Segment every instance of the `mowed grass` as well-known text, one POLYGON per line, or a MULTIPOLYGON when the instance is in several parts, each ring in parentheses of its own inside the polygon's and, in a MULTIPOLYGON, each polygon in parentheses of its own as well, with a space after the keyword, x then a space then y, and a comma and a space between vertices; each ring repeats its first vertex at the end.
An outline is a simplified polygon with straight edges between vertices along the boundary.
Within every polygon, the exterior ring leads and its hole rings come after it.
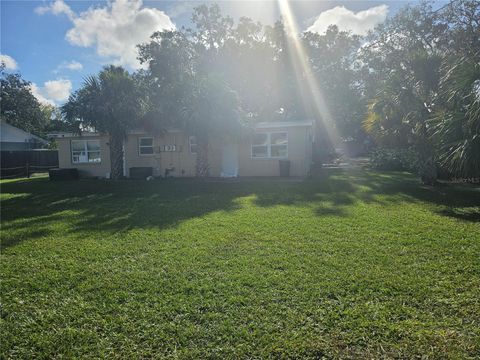
POLYGON ((103 181, 51 182, 45 178, 2 182, 1 195, 1 358, 177 358, 181 359, 296 358, 480 358, 480 188, 466 185, 422 187, 414 176, 403 173, 384 173, 361 170, 325 170, 321 177, 305 181, 259 180, 204 182, 186 179, 155 181, 103 181))

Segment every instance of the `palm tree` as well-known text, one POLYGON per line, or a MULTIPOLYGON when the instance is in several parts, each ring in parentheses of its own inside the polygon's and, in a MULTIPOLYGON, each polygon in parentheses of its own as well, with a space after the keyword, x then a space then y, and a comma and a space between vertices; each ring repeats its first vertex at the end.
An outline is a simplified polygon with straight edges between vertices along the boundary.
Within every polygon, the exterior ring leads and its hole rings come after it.
POLYGON ((379 146, 390 148, 406 148, 410 146, 412 141, 412 130, 411 123, 405 120, 408 116, 409 109, 403 106, 403 102, 409 97, 408 93, 402 84, 403 79, 392 75, 383 85, 378 93, 369 102, 365 119, 363 123, 364 130, 374 138, 379 146))
POLYGON ((475 56, 464 55, 461 59, 447 58, 443 66, 443 75, 440 82, 440 91, 437 101, 442 104, 440 109, 432 121, 432 133, 440 148, 440 160, 443 166, 455 175, 462 177, 480 177, 480 65, 477 60, 480 53, 475 56))
POLYGON ((94 128, 95 130, 110 136, 109 142, 111 166, 111 179, 119 179, 123 174, 123 141, 128 130, 134 127, 141 114, 143 108, 139 89, 133 77, 121 67, 111 65, 105 68, 96 76, 91 76, 86 78, 82 87, 71 95, 67 103, 62 106, 62 112, 69 122, 76 123, 79 128, 94 128))
POLYGON ((437 174, 435 162, 435 153, 429 137, 428 124, 433 108, 435 90, 438 85, 438 70, 441 58, 435 54, 429 54, 423 50, 410 53, 408 60, 409 68, 393 70, 379 87, 380 91, 370 104, 364 126, 365 130, 377 138, 382 140, 391 146, 400 141, 401 145, 409 144, 415 146, 419 159, 419 171, 422 183, 432 185, 437 182, 437 174))

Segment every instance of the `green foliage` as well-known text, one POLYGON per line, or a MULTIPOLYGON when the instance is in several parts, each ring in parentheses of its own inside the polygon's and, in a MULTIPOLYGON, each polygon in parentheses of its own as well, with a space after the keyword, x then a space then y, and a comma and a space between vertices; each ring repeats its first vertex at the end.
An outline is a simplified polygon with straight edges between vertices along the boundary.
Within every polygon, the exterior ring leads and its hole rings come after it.
POLYGON ((71 95, 67 103, 63 105, 61 111, 69 123, 79 131, 83 129, 92 129, 110 135, 111 177, 116 179, 122 176, 123 168, 122 143, 127 131, 135 127, 143 115, 144 109, 141 89, 144 89, 136 83, 136 79, 121 67, 117 67, 112 65, 104 68, 97 76, 87 77, 82 87, 71 95))
MULTIPOLYGON (((155 33, 150 43, 139 46, 141 61, 149 65, 147 76, 153 77, 153 93, 157 93, 155 103, 161 111, 178 115, 178 109, 187 106, 183 103, 183 98, 189 98, 190 82, 200 82, 193 77, 208 78, 212 76, 221 78, 229 88, 237 93, 241 108, 256 121, 294 120, 317 117, 312 98, 304 88, 305 79, 295 69, 290 52, 293 39, 287 32, 282 21, 278 21, 272 26, 265 26, 248 18, 241 18, 236 25, 231 18, 222 14, 218 5, 203 5, 194 9, 193 20, 193 29, 155 33)), ((327 102, 335 116, 330 126, 336 126, 344 137, 358 137, 362 135, 360 120, 364 112, 356 71, 351 67, 356 52, 360 46, 360 38, 332 26, 325 35, 309 33, 303 35, 301 40, 311 61, 315 78, 328 97, 327 102)))
POLYGON ((480 340, 479 323, 480 274, 477 261, 480 250, 480 188, 468 186, 421 187, 416 177, 403 173, 369 172, 349 169, 344 172, 325 169, 325 178, 296 182, 267 179, 232 183, 187 180, 107 182, 103 181, 51 182, 46 179, 3 181, 1 197, 2 250, 0 255, 2 288, 0 358, 102 358, 253 359, 288 358, 296 359, 439 358, 465 359, 478 357, 480 340))
POLYGON ((209 165, 207 154, 210 138, 219 138, 227 141, 239 135, 243 124, 241 104, 238 95, 227 82, 221 68, 217 68, 227 41, 231 38, 233 21, 227 17, 221 17, 218 5, 207 6, 203 5, 195 8, 193 19, 197 30, 166 31, 155 33, 152 37, 150 43, 139 46, 141 62, 148 64, 150 69, 142 75, 142 82, 149 93, 147 119, 153 128, 163 129, 169 126, 183 129, 190 135, 195 135, 199 144, 197 154, 197 176, 207 176, 209 165), (214 67, 217 71, 213 72, 214 67))
POLYGON ((463 57, 456 60, 455 64, 446 60, 444 73, 440 85, 438 100, 442 105, 432 119, 432 134, 440 150, 440 159, 443 166, 450 171, 462 177, 480 177, 480 66, 476 58, 463 57))
POLYGON ((480 52, 479 32, 480 2, 468 0, 457 0, 434 11, 428 2, 412 7, 406 7, 371 34, 370 42, 362 51, 361 58, 365 68, 363 75, 366 82, 366 90, 372 95, 364 125, 367 132, 374 137, 381 146, 400 147, 415 146, 420 157, 419 170, 425 177, 430 178, 435 174, 427 169, 433 169, 433 158, 438 159, 444 170, 460 177, 471 177, 480 175, 480 104, 477 85, 480 81, 478 59, 480 52))
POLYGON ((368 106, 367 115, 363 123, 364 128, 376 141, 379 146, 396 148, 399 147, 407 147, 413 143, 413 131, 416 124, 409 121, 409 116, 412 109, 411 105, 406 103, 408 98, 412 98, 412 94, 401 87, 399 77, 392 76, 375 98, 373 98, 368 106))
POLYGON ((175 127, 180 117, 181 111, 185 106, 191 95, 196 69, 198 55, 194 45, 186 33, 178 31, 164 31, 153 33, 150 43, 139 46, 139 58, 141 62, 148 65, 148 70, 138 74, 139 83, 144 87, 142 92, 145 96, 146 113, 144 125, 157 130, 162 130, 168 127, 175 127))
POLYGON ((48 113, 44 111, 42 106, 31 92, 31 83, 23 79, 19 73, 12 74, 6 73, 3 66, 0 67, 1 76, 0 81, 1 119, 12 125, 31 133, 38 135, 45 135, 44 129, 50 120, 48 113))
POLYGON ((196 28, 194 33, 195 43, 202 45, 205 50, 213 51, 214 52, 223 46, 231 34, 234 22, 231 17, 222 15, 219 5, 217 4, 207 5, 203 4, 194 8, 192 17, 191 19, 196 28))
MULTIPOLYGON (((340 138, 364 141, 367 133, 380 147, 399 148, 414 147, 419 156, 419 172, 425 183, 436 183, 436 159, 445 170, 460 176, 471 176, 478 173, 479 160, 477 122, 480 112, 474 86, 476 79, 475 60, 480 50, 478 39, 480 7, 478 2, 471 0, 457 0, 434 10, 429 2, 405 7, 363 39, 332 26, 324 34, 304 33, 300 36, 304 61, 311 68, 307 71, 293 61, 292 51, 297 51, 292 34, 288 34, 282 20, 271 26, 265 26, 248 18, 241 18, 236 24, 230 17, 222 15, 219 7, 202 5, 193 10, 193 29, 153 34, 151 43, 140 46, 140 60, 150 65, 145 77, 153 89, 149 93, 154 105, 152 119, 170 119, 174 122, 184 122, 185 109, 190 108, 190 114, 207 98, 198 97, 194 100, 206 78, 220 77, 227 88, 237 93, 240 108, 254 121, 296 120, 302 118, 317 119, 318 139, 324 137, 321 124, 335 131, 340 138), (307 83, 306 75, 322 92, 322 100, 331 116, 321 120, 317 110, 318 94, 313 94, 307 83), (471 71, 464 71, 460 81, 460 65, 467 62, 471 71)), ((317 150, 331 143, 337 139, 326 139, 323 143, 316 146, 317 150)))
POLYGON ((417 172, 419 168, 418 159, 418 154, 412 149, 404 149, 398 148, 394 149, 390 148, 377 148, 371 152, 370 157, 370 162, 371 166, 375 169, 383 170, 404 171, 408 171, 413 173, 417 172))
POLYGON ((101 71, 97 76, 90 76, 86 78, 82 87, 70 96, 69 100, 62 108, 62 112, 68 121, 81 127, 86 128, 93 128, 100 132, 124 136, 127 130, 133 128, 138 119, 142 109, 142 104, 140 94, 137 89, 134 79, 127 71, 120 67, 108 66, 101 71))
POLYGON ((232 90, 228 86, 221 78, 212 75, 207 77, 203 77, 197 76, 195 80, 191 85, 191 95, 186 101, 181 113, 182 127, 187 133, 195 135, 198 141, 196 172, 197 176, 209 176, 208 146, 212 139, 219 139, 225 142, 229 142, 239 138, 242 134, 242 130, 248 124, 243 121, 242 112, 237 94, 232 90))
POLYGON ((222 78, 212 75, 204 78, 197 78, 192 85, 192 91, 191 96, 186 103, 183 113, 184 128, 190 133, 196 134, 198 140, 208 143, 210 139, 221 137, 233 139, 241 135, 242 127, 242 112, 236 92, 229 88, 222 78))
MULTIPOLYGON (((359 69, 355 66, 361 44, 360 36, 344 31, 339 31, 338 27, 331 25, 324 34, 306 32, 301 36, 316 82, 321 90, 328 108, 332 116, 330 127, 335 128, 341 138, 354 138, 361 141, 365 136, 361 123, 365 115, 366 100, 362 93, 359 69)), ((308 99, 310 103, 314 99, 308 99)), ((315 118, 319 115, 310 117, 315 118)))
POLYGON ((478 57, 480 53, 479 31, 480 3, 474 0, 456 0, 435 9, 429 1, 405 6, 363 39, 331 25, 324 34, 310 33, 290 34, 281 20, 268 27, 244 17, 236 21, 222 13, 218 4, 200 5, 193 10, 192 29, 155 32, 148 43, 139 45, 139 59, 147 68, 128 76, 114 66, 103 72, 110 79, 90 78, 87 82, 88 91, 77 91, 62 109, 70 122, 65 123, 47 106, 38 111, 38 103, 28 90, 30 84, 16 75, 2 75, 2 118, 29 131, 42 132, 92 126, 102 132, 117 133, 119 138, 130 127, 139 126, 151 131, 161 131, 169 127, 179 127, 195 133, 208 146, 207 134, 227 138, 244 124, 242 114, 247 114, 251 122, 308 119, 316 119, 317 139, 324 139, 315 148, 335 147, 336 137, 363 142, 368 135, 379 147, 392 149, 414 147, 419 156, 419 172, 424 182, 435 183, 437 165, 457 176, 480 176, 480 114, 478 57), (318 110, 319 95, 309 88, 308 82, 316 84, 329 115, 322 119, 318 110), (301 69, 291 51, 299 51, 296 39, 300 41, 302 58, 310 69, 301 69), (96 96, 99 91, 106 96, 96 96))

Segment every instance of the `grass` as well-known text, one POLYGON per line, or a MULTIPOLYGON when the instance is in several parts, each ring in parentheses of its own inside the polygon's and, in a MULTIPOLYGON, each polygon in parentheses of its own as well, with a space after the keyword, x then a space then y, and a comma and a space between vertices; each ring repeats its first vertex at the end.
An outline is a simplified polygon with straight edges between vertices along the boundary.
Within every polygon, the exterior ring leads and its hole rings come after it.
POLYGON ((2 247, 1 262, 1 358, 274 358, 480 358, 480 188, 463 185, 430 188, 420 186, 415 178, 405 173, 330 170, 317 179, 295 182, 268 179, 236 182, 204 182, 183 179, 146 182, 138 181, 109 182, 105 181, 51 182, 44 178, 2 181, 1 201, 2 247))

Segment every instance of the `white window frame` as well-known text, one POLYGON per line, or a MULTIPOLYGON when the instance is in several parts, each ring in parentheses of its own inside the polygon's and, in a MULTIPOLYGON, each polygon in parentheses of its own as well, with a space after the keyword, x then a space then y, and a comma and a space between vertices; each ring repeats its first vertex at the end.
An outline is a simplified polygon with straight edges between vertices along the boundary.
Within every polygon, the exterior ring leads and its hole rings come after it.
POLYGON ((286 131, 273 131, 269 132, 258 132, 255 134, 266 134, 267 136, 267 141, 266 145, 254 145, 252 140, 251 149, 251 158, 254 159, 284 159, 288 158, 288 153, 289 143, 288 132, 286 131), (272 156, 271 149, 272 145, 274 146, 276 145, 271 143, 271 136, 274 134, 285 134, 286 136, 286 155, 284 156, 272 156), (262 147, 264 146, 268 147, 267 148, 267 156, 262 157, 258 156, 254 156, 253 149, 256 147, 262 147))
POLYGON ((154 146, 154 137, 139 137, 138 140, 138 152, 139 156, 153 156, 155 151, 154 146), (152 141, 152 145, 150 146, 141 145, 141 141, 144 139, 151 139, 152 141), (146 154, 142 154, 142 148, 152 148, 152 153, 146 154))
POLYGON ((195 154, 198 152, 196 151, 192 151, 192 146, 194 146, 198 147, 198 143, 196 139, 196 136, 189 136, 188 141, 189 147, 189 151, 191 154, 195 154))
POLYGON ((78 139, 70 141, 71 157, 72 164, 100 164, 102 160, 101 151, 101 145, 100 140, 96 139, 92 139, 86 140, 88 139, 83 139, 81 140, 78 139), (73 144, 74 142, 83 143, 84 150, 87 161, 74 161, 74 153, 83 152, 81 151, 74 151, 73 148, 73 144), (89 152, 96 153, 98 152, 100 156, 100 161, 88 161, 88 156, 89 152), (98 144, 99 150, 88 150, 88 145, 87 147, 88 142, 97 142, 98 144))

